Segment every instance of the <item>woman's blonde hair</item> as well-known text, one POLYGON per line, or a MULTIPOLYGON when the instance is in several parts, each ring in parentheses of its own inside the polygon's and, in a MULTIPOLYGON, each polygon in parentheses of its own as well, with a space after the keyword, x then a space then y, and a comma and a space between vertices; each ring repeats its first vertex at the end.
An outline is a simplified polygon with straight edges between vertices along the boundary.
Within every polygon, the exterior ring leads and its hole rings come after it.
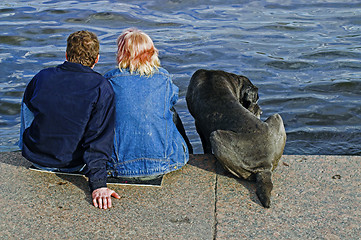
POLYGON ((118 37, 117 41, 118 49, 117 56, 117 60, 118 66, 120 70, 124 69, 129 68, 131 73, 136 72, 142 75, 150 75, 154 73, 158 68, 160 66, 160 62, 158 56, 158 51, 155 47, 152 40, 148 35, 141 31, 132 27, 131 29, 127 29, 118 37))

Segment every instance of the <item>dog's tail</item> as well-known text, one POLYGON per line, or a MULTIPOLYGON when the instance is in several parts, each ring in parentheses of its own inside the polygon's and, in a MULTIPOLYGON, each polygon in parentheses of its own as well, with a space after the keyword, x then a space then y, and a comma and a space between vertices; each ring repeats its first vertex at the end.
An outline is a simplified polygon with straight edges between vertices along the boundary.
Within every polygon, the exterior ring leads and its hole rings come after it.
POLYGON ((266 170, 264 171, 263 171, 256 173, 256 193, 263 207, 268 208, 270 207, 271 200, 271 192, 273 188, 272 177, 272 173, 270 170, 266 170))

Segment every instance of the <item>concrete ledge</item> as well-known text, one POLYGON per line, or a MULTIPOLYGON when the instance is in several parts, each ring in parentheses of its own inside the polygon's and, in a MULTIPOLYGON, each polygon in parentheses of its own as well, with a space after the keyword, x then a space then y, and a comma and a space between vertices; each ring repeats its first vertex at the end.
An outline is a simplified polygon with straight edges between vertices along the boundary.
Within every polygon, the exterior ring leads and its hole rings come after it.
POLYGON ((100 210, 92 206, 86 179, 81 177, 59 175, 30 171, 26 168, 31 164, 22 157, 20 152, 0 153, 0 203, 2 207, 0 211, 0 239, 358 239, 361 235, 361 211, 360 170, 361 156, 283 156, 273 176, 274 186, 271 209, 264 209, 256 197, 254 183, 240 180, 225 172, 212 155, 192 155, 189 164, 177 171, 165 176, 162 187, 117 186, 112 188, 123 197, 119 200, 113 199, 113 208, 109 210, 100 210))

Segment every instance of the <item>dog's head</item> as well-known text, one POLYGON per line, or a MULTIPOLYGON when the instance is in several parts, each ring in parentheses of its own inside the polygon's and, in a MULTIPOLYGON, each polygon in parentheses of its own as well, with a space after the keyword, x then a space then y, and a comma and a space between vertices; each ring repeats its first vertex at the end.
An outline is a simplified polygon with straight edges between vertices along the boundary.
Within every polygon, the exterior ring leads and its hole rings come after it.
POLYGON ((240 90, 240 100, 239 100, 243 107, 244 107, 253 113, 256 117, 260 118, 260 116, 262 112, 258 104, 257 104, 259 97, 258 92, 258 88, 254 85, 251 82, 247 77, 241 76, 242 80, 242 86, 240 90))

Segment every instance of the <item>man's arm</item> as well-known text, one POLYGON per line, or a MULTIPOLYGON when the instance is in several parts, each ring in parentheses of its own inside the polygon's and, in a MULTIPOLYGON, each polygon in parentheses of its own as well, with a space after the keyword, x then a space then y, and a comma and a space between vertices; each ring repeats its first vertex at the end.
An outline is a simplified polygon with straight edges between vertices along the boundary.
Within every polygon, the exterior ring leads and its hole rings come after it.
POLYGON ((107 188, 106 182, 107 180, 106 163, 109 159, 111 155, 113 146, 115 117, 114 96, 113 90, 107 81, 106 84, 99 88, 99 98, 97 104, 95 104, 84 135, 84 141, 83 146, 85 149, 84 156, 84 160, 87 165, 88 169, 89 186, 92 193, 93 202, 94 206, 105 209, 111 207, 111 196, 118 198, 120 198, 118 194, 107 188))

